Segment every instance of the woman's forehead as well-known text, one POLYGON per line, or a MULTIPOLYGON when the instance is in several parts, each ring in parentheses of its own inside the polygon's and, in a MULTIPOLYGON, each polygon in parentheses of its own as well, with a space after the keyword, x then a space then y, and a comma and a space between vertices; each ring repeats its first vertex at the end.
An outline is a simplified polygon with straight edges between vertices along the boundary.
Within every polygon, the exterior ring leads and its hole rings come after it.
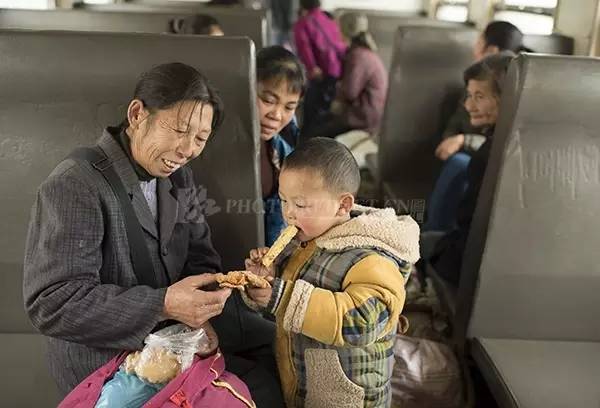
POLYGON ((171 107, 157 112, 161 122, 163 122, 172 127, 187 128, 192 121, 198 116, 200 120, 208 115, 213 115, 213 109, 212 105, 200 102, 192 101, 184 101, 176 104, 171 107))
POLYGON ((493 93, 493 86, 492 79, 484 79, 480 80, 474 79, 470 79, 468 82, 467 88, 469 92, 476 92, 493 93))
POLYGON ((290 84, 288 80, 284 78, 279 78, 266 81, 262 81, 258 83, 258 88, 259 92, 267 92, 271 93, 275 95, 281 99, 300 99, 300 92, 293 92, 290 88, 290 84))

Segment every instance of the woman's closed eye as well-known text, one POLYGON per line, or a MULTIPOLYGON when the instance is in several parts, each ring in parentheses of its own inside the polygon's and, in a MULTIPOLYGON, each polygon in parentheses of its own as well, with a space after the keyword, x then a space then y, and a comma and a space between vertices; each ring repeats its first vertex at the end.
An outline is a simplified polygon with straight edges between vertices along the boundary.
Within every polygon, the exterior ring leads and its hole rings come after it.
POLYGON ((274 99, 276 98, 268 97, 260 97, 260 98, 263 102, 264 103, 269 105, 273 105, 277 103, 278 102, 274 99))

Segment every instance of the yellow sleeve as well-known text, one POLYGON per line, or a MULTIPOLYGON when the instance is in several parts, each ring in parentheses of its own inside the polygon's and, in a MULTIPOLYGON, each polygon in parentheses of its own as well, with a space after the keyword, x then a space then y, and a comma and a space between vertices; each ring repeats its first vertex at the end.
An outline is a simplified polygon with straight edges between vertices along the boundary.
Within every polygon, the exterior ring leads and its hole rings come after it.
POLYGON ((404 279, 397 265, 392 261, 380 255, 373 254, 356 263, 347 273, 342 284, 342 291, 335 292, 315 287, 306 281, 300 280, 294 282, 285 310, 283 327, 287 330, 305 335, 326 344, 338 346, 362 346, 371 344, 395 329, 405 298, 404 279))

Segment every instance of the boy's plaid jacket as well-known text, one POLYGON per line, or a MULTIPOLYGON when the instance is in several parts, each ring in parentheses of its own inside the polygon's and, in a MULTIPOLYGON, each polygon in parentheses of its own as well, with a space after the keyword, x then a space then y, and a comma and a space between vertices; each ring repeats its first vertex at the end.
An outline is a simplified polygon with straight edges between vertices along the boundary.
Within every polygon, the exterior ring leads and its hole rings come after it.
POLYGON ((277 319, 276 354, 287 407, 385 407, 390 405, 394 339, 399 318, 405 299, 404 285, 412 265, 419 257, 419 227, 411 217, 397 217, 393 209, 378 209, 355 206, 351 220, 330 230, 315 240, 288 248, 277 262, 278 278, 274 281, 272 298, 268 309, 277 319))

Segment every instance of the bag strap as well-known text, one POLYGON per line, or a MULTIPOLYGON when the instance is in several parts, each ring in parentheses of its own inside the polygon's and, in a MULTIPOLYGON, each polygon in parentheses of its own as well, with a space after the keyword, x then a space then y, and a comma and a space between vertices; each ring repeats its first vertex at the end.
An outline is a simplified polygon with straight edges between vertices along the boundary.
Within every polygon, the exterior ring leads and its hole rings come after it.
POLYGON ((119 202, 125 218, 125 227, 130 250, 130 255, 135 275, 139 284, 157 288, 157 283, 153 265, 149 251, 146 245, 143 231, 135 212, 129 196, 121 179, 114 169, 111 162, 101 149, 85 147, 75 149, 68 157, 69 158, 90 163, 92 167, 99 171, 106 180, 115 194, 119 202))

